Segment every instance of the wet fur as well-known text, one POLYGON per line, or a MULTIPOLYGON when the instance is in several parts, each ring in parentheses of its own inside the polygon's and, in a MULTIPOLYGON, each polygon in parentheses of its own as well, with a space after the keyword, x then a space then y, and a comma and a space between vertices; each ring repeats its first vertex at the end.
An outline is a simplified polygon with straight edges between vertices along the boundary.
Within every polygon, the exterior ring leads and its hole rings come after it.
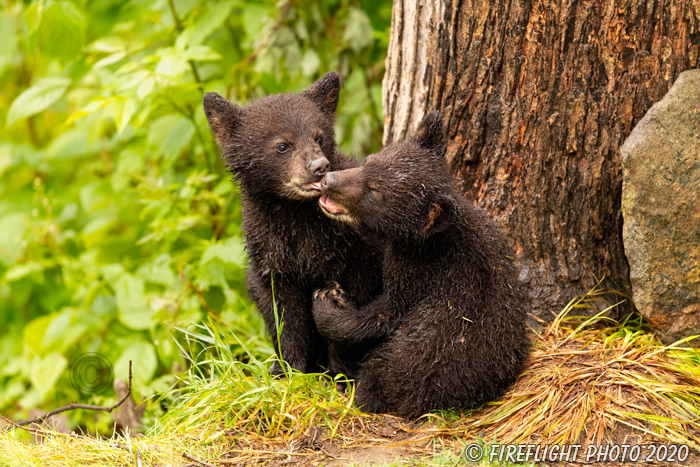
POLYGON ((526 327, 527 302, 502 235, 481 212, 475 209, 453 188, 443 156, 444 147, 440 114, 431 112, 422 123, 417 139, 388 145, 378 155, 370 156, 362 168, 325 175, 338 182, 323 192, 345 209, 345 218, 352 218, 360 230, 377 232, 388 241, 383 263, 384 293, 368 305, 353 303, 353 293, 338 286, 323 290, 314 301, 314 314, 319 331, 331 341, 348 346, 362 343, 376 345, 361 365, 357 379, 356 402, 369 412, 392 412, 402 416, 415 417, 435 409, 472 407, 497 398, 517 379, 527 358, 529 343, 526 327), (376 189, 369 198, 370 186, 376 189))
MULTIPOLYGON (((319 157, 327 157, 331 171, 351 167, 357 164, 336 151, 334 138, 333 121, 339 93, 339 79, 336 73, 328 73, 308 89, 299 94, 272 95, 254 102, 244 109, 228 101, 216 93, 207 93, 204 98, 204 111, 228 166, 240 186, 243 208, 243 226, 249 260, 246 279, 249 293, 262 315, 277 351, 294 368, 304 372, 321 371, 329 367, 332 372, 350 372, 362 353, 350 346, 340 350, 327 343, 318 333, 311 314, 313 291, 336 280, 361 303, 366 303, 381 291, 381 260, 378 246, 367 241, 363 235, 345 225, 332 221, 322 214, 317 205, 318 194, 297 189, 300 184, 321 179, 308 171, 308 162, 319 157), (278 347, 273 304, 273 282, 275 300, 284 324, 278 347), (277 153, 275 148, 283 141, 289 143, 292 149, 284 154, 277 153), (319 134, 324 138, 320 145, 317 141, 319 134)), ((279 374, 282 368, 276 364, 271 371, 279 374)))

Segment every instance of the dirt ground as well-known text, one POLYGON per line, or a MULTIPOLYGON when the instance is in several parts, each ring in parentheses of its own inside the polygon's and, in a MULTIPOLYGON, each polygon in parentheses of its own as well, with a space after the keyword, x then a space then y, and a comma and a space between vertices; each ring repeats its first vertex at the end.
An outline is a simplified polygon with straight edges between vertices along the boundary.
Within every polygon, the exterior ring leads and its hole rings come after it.
MULTIPOLYGON (((325 430, 315 429, 284 444, 269 444, 262 440, 248 447, 240 446, 219 462, 223 465, 237 465, 244 466, 261 465, 294 467, 319 466, 335 467, 351 465, 382 465, 396 462, 400 465, 416 465, 423 458, 422 464, 428 464, 435 454, 446 451, 454 455, 458 465, 489 465, 488 461, 470 462, 464 455, 464 443, 477 442, 473 439, 458 439, 452 434, 436 432, 424 427, 414 426, 394 417, 386 416, 379 421, 359 427, 356 438, 329 440, 325 430)), ((649 435, 621 426, 612 430, 610 436, 598 444, 615 444, 641 447, 642 456, 638 462, 585 462, 585 446, 580 449, 577 462, 546 462, 538 465, 586 466, 671 466, 700 467, 700 451, 690 448, 688 458, 681 462, 646 462, 642 459, 649 452, 645 446, 665 444, 649 435)), ((538 444, 535 437, 520 444, 538 444)))

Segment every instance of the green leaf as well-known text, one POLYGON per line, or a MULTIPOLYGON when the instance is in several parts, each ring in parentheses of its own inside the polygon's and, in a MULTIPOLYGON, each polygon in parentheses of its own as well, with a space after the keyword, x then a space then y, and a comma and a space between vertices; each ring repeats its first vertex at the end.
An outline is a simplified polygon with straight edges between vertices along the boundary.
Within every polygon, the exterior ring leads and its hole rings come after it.
POLYGON ((128 124, 135 113, 137 109, 137 101, 134 99, 126 98, 121 107, 121 112, 120 116, 118 120, 118 125, 117 129, 118 133, 122 133, 128 124))
POLYGON ((39 2, 34 2, 29 6, 28 6, 24 13, 24 17, 30 32, 35 33, 39 28, 42 14, 44 10, 44 5, 39 2))
POLYGON ((8 112, 7 121, 7 126, 10 126, 18 120, 35 114, 43 111, 63 96, 67 88, 71 82, 70 78, 60 77, 54 77, 52 78, 43 78, 35 85, 27 89, 14 100, 8 112))
POLYGON ((85 335, 89 335, 88 332, 90 328, 87 323, 79 322, 73 320, 66 333, 60 336, 60 337, 56 342, 60 351, 65 351, 69 349, 85 335))
POLYGON ((146 281, 155 284, 159 284, 169 288, 174 287, 179 278, 178 277, 170 266, 172 261, 172 259, 170 255, 166 253, 159 255, 153 262, 145 264, 138 270, 138 277, 140 277, 146 281))
POLYGON ((0 144, 0 177, 12 166, 14 161, 13 152, 14 147, 10 144, 0 144))
POLYGON ((42 341, 42 349, 48 349, 62 340, 63 336, 70 330, 72 313, 70 309, 63 312, 51 315, 52 319, 51 321, 45 330, 42 341))
POLYGON ((42 349, 44 336, 48 327, 51 323, 54 316, 48 315, 46 316, 42 316, 32 320, 26 325, 23 331, 23 336, 24 344, 35 353, 40 353, 42 349))
POLYGON ((189 45, 190 47, 201 44, 209 35, 223 24, 227 20, 234 5, 233 1, 224 1, 213 4, 205 14, 198 19, 194 26, 190 28, 189 45))
POLYGON ((144 70, 140 70, 126 75, 127 79, 118 89, 119 92, 123 92, 131 89, 140 86, 145 79, 151 75, 151 72, 144 70))
POLYGON ((360 9, 355 7, 351 7, 348 17, 345 22, 345 29, 343 33, 343 41, 347 43, 354 51, 358 52, 372 44, 374 39, 374 31, 367 15, 360 9))
POLYGON ((149 76, 144 79, 139 86, 137 90, 137 96, 139 99, 143 99, 151 94, 155 86, 155 78, 149 76))
POLYGON ((194 46, 182 52, 182 57, 184 60, 207 61, 213 61, 221 59, 221 55, 214 51, 208 46, 198 45, 199 46, 194 46))
POLYGON ((100 267, 99 272, 103 275, 105 280, 110 283, 115 282, 123 275, 125 271, 123 265, 119 264, 108 264, 100 267))
POLYGON ((148 306, 147 296, 145 294, 144 280, 125 273, 120 278, 116 280, 113 286, 115 291, 116 296, 119 320, 126 326, 132 329, 139 330, 149 329, 151 323, 151 319, 154 313, 148 306))
POLYGON ((114 365, 114 375, 115 379, 128 380, 128 375, 129 361, 132 360, 132 372, 134 384, 136 387, 147 384, 153 378, 157 365, 156 353, 153 345, 142 340, 133 340, 128 343, 118 360, 114 365))
POLYGON ((83 156, 89 153, 90 149, 88 143, 87 137, 84 132, 74 129, 61 134, 51 142, 46 152, 47 159, 61 159, 65 160, 83 156))
MULTIPOLYGON (((87 213, 91 213, 102 207, 105 203, 105 199, 104 186, 98 181, 92 181, 85 184, 81 187, 79 194, 79 201, 80 199, 82 209, 87 213)), ((92 226, 89 233, 95 230, 92 226)))
POLYGON ((121 51, 112 54, 99 60, 93 67, 93 69, 97 69, 106 67, 120 61, 127 56, 125 51, 121 51))
POLYGON ((365 145, 368 140, 370 135, 372 122, 369 115, 364 114, 357 118, 352 132, 352 136, 350 146, 353 150, 352 154, 361 154, 366 153, 364 150, 365 145))
POLYGON ((6 273, 3 278, 5 282, 11 282, 16 281, 25 277, 35 272, 41 271, 44 269, 44 265, 40 263, 34 262, 30 262, 24 264, 16 265, 9 269, 6 273))
POLYGON ((245 29, 246 36, 253 38, 260 36, 261 31, 263 24, 263 22, 267 16, 272 10, 270 7, 250 2, 243 7, 243 26, 245 29))
POLYGON ((90 312, 94 313, 100 317, 100 318, 105 317, 104 320, 106 321, 116 314, 115 312, 116 310, 115 299, 113 296, 101 294, 96 297, 93 302, 90 308, 90 312))
MULTIPOLYGON (((100 38, 89 44, 86 48, 87 51, 96 52, 101 52, 113 54, 124 50, 126 46, 125 38, 116 36, 106 36, 100 38)), ((131 43, 132 38, 129 38, 131 43)))
POLYGON ((31 388, 25 391, 21 398, 17 402, 19 406, 24 407, 35 407, 39 405, 43 400, 42 396, 35 388, 31 388))
POLYGON ((53 390, 56 383, 67 366, 67 360, 58 352, 54 352, 33 363, 29 376, 29 378, 34 388, 40 395, 42 400, 53 390))
POLYGON ((86 23, 83 13, 70 1, 58 1, 50 4, 42 13, 40 26, 37 32, 40 46, 43 52, 52 57, 56 58, 65 63, 78 57, 85 41, 86 23))
POLYGON ((5 384, 3 391, 0 395, 0 405, 10 404, 14 399, 18 398, 26 393, 26 385, 23 381, 15 380, 13 382, 11 379, 9 384, 5 384))
POLYGON ((151 125, 148 137, 148 142, 152 147, 156 148, 157 153, 163 155, 166 161, 171 162, 178 157, 188 144, 194 133, 194 127, 191 121, 185 117, 176 114, 172 114, 160 118, 153 122, 151 125))
POLYGON ((310 78, 314 76, 318 71, 320 67, 321 63, 320 59, 316 51, 312 49, 308 49, 304 54, 301 63, 301 70, 303 75, 310 78))
POLYGON ((13 18, 4 12, 0 12, 0 75, 2 74, 6 67, 10 65, 16 52, 17 38, 13 18))
POLYGON ((245 254, 243 240, 239 237, 231 237, 222 242, 212 244, 207 248, 202 256, 201 262, 202 266, 216 259, 227 265, 232 265, 240 267, 244 267, 245 259, 245 254))
POLYGON ((305 21, 299 17, 295 24, 294 29, 299 39, 303 42, 308 42, 310 38, 308 30, 307 30, 305 21))
POLYGON ((105 238, 112 227, 115 223, 114 219, 107 217, 99 217, 88 222, 83 230, 83 234, 82 237, 86 247, 91 248, 101 243, 105 238))
POLYGON ((2 227, 0 230, 0 264, 11 265, 22 253, 21 241, 29 226, 28 215, 21 213, 2 214, 2 227))
POLYGON ((171 81, 181 79, 187 69, 187 63, 183 56, 172 48, 164 53, 157 66, 155 71, 157 78, 161 79, 166 84, 171 81))

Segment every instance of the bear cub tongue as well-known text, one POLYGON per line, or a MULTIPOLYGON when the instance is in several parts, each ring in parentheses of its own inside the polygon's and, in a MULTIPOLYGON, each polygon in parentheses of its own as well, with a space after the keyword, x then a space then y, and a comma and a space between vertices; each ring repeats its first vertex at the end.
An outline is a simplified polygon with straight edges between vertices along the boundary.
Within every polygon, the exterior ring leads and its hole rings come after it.
POLYGON ((338 214, 343 211, 341 207, 335 203, 325 194, 320 197, 319 202, 323 208, 327 211, 332 214, 338 214))

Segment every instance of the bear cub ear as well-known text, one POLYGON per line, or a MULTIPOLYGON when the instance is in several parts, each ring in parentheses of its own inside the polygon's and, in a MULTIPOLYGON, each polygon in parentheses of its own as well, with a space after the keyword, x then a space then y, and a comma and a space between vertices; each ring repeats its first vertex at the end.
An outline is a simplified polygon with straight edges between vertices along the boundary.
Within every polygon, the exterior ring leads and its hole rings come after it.
POLYGON ((208 92, 204 95, 203 104, 205 115, 219 145, 222 148, 229 142, 234 131, 240 124, 244 112, 242 108, 226 99, 215 92, 208 92))
POLYGON ((452 223, 455 215, 457 215, 459 210, 455 201, 450 196, 441 196, 430 205, 425 226, 423 230, 426 237, 442 232, 452 223))
POLYGON ((438 111, 432 111, 425 116, 419 126, 415 139, 422 148, 433 151, 440 157, 444 156, 444 154, 446 147, 442 121, 442 114, 438 111))
POLYGON ((308 88, 299 94, 307 98, 316 104, 322 112, 329 116, 333 116, 336 110, 338 104, 340 91, 340 79, 338 74, 334 72, 328 72, 308 88))

